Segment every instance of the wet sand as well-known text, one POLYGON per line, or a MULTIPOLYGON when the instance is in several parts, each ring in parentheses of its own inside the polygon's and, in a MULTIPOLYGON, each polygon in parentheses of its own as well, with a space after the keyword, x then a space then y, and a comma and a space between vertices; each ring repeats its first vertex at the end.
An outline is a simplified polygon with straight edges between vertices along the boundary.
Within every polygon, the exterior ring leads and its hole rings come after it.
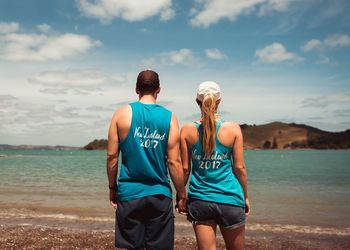
MULTIPOLYGON (((90 230, 63 228, 57 228, 41 226, 23 225, 0 225, 0 249, 114 249, 114 232, 106 230, 102 231, 96 230, 90 230)), ((321 239, 317 239, 298 237, 297 238, 286 235, 275 235, 270 237, 262 236, 247 236, 246 245, 246 249, 335 249, 349 249, 350 245, 348 239, 342 238, 336 238, 330 237, 321 239)), ((196 242, 194 236, 178 236, 175 240, 175 249, 196 249, 196 242)), ((217 249, 225 249, 224 242, 220 236, 217 243, 217 249)))
MULTIPOLYGON (((79 217, 60 214, 48 214, 33 212, 21 209, 0 210, 0 249, 114 249, 114 219, 111 217, 79 217)), ((251 223, 248 222, 247 226, 246 243, 246 249, 350 249, 350 229, 340 229, 309 227, 303 227, 287 225, 279 225, 251 223)), ((176 216, 175 238, 175 249, 196 249, 196 241, 191 224, 182 217, 176 216)), ((217 249, 226 249, 222 238, 219 234, 217 244, 217 249)))

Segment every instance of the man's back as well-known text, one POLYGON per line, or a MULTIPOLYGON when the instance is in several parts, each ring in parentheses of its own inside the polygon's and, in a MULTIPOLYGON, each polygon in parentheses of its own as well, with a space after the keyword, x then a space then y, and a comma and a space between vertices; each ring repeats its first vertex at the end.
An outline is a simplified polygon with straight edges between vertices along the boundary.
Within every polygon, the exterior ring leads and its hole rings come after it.
MULTIPOLYGON (((171 198, 171 188, 169 183, 168 174, 166 163, 167 145, 171 119, 171 112, 160 105, 156 104, 145 104, 141 102, 130 103, 130 108, 128 111, 131 115, 128 132, 125 134, 124 138, 120 139, 119 144, 120 150, 122 154, 122 162, 120 170, 120 175, 118 179, 118 200, 122 201, 134 199, 151 195, 161 194, 171 198)), ((125 128, 119 128, 119 122, 117 120, 118 134, 120 130, 125 133, 125 128)), ((120 121, 125 125, 124 121, 120 121)))

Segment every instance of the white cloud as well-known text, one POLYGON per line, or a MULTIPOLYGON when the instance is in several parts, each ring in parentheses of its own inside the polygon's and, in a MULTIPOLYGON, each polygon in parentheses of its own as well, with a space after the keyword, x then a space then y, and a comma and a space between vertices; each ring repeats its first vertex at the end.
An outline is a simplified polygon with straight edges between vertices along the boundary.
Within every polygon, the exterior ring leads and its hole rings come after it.
POLYGON ((18 31, 20 27, 19 23, 15 22, 5 23, 7 22, 0 22, 0 34, 4 34, 16 32, 18 31))
POLYGON ((93 111, 102 112, 100 111, 104 112, 108 112, 110 113, 114 111, 114 109, 112 108, 101 106, 90 106, 86 108, 84 108, 88 111, 93 111))
POLYGON ((320 40, 316 39, 313 39, 308 41, 300 48, 304 51, 308 51, 316 49, 320 49, 322 46, 322 42, 320 40))
POLYGON ((306 42, 302 45, 301 49, 304 51, 320 50, 324 50, 330 48, 335 48, 346 47, 350 46, 350 36, 346 34, 331 34, 333 35, 329 35, 322 41, 317 39, 313 39, 306 42))
POLYGON ((14 118, 14 122, 27 123, 25 124, 41 122, 54 121, 66 119, 72 120, 77 119, 93 119, 100 118, 99 114, 94 114, 81 112, 77 112, 81 109, 74 107, 57 108, 55 105, 51 104, 31 103, 21 102, 15 104, 13 108, 20 110, 19 114, 14 118))
POLYGON ((330 35, 324 40, 324 44, 329 47, 345 47, 350 46, 350 36, 345 34, 332 34, 334 35, 330 35))
POLYGON ((289 0, 268 0, 270 1, 265 1, 265 4, 262 4, 259 10, 259 15, 262 16, 263 16, 270 13, 274 11, 284 11, 288 10, 289 5, 291 1, 289 0))
POLYGON ((315 62, 318 64, 331 64, 331 60, 327 57, 322 55, 323 56, 319 56, 321 57, 315 62))
POLYGON ((11 95, 5 94, 6 95, 2 94, 0 96, 0 103, 2 102, 13 101, 19 99, 11 95))
POLYGON ((338 117, 342 117, 349 118, 350 116, 350 109, 346 108, 348 109, 339 109, 331 111, 332 112, 334 116, 338 117))
POLYGON ((313 98, 307 98, 302 101, 302 106, 300 107, 306 107, 323 108, 327 107, 333 104, 340 104, 344 103, 348 105, 350 104, 350 92, 346 92, 344 93, 335 93, 322 96, 313 98))
POLYGON ((87 0, 77 0, 77 4, 80 11, 83 15, 89 17, 99 19, 102 23, 107 23, 116 18, 121 18, 128 21, 141 21, 145 19, 153 16, 160 15, 162 20, 168 20, 172 18, 175 14, 174 10, 171 8, 172 4, 172 0, 150 0, 146 1, 142 0, 97 0, 93 1, 87 0))
MULTIPOLYGON (((89 137, 104 136, 107 130, 112 112, 108 114, 108 119, 106 118, 107 114, 101 114, 100 110, 91 111, 85 109, 86 105, 76 105, 68 106, 57 101, 53 103, 38 103, 43 100, 37 99, 38 102, 29 101, 25 101, 21 98, 3 107, 0 105, 1 122, 0 127, 0 137, 11 142, 16 141, 16 144, 28 143, 29 144, 55 144, 59 141, 70 144, 88 143, 89 137), (51 138, 55 138, 54 142, 51 138)), ((86 98, 90 101, 84 104, 91 105, 91 98, 86 98)))
POLYGON ((156 102, 159 104, 165 106, 169 106, 174 104, 174 101, 170 100, 160 100, 156 102))
POLYGON ((190 11, 193 16, 194 17, 190 20, 190 24, 195 27, 207 27, 218 22, 219 20, 223 19, 227 19, 231 21, 235 21, 240 15, 247 15, 252 13, 256 13, 260 16, 265 15, 273 11, 286 11, 289 6, 290 0, 197 0, 197 6, 190 11))
POLYGON ((160 53, 155 57, 150 58, 144 61, 144 64, 146 64, 146 66, 151 66, 153 67, 159 65, 168 65, 173 66, 177 65, 190 66, 199 66, 199 62, 192 50, 185 48, 181 48, 183 49, 160 53))
POLYGON ((91 70, 59 70, 57 71, 47 71, 41 72, 33 76, 29 79, 31 83, 32 82, 48 86, 55 86, 59 85, 64 86, 78 87, 85 86, 94 86, 99 85, 105 83, 107 79, 106 75, 99 71, 91 70))
POLYGON ((47 24, 39 24, 41 25, 37 25, 37 29, 41 32, 46 33, 50 31, 51 30, 51 26, 47 24))
POLYGON ((309 2, 317 2, 321 4, 315 5, 312 9, 313 13, 317 13, 317 15, 314 15, 310 16, 310 20, 306 22, 308 22, 308 27, 314 29, 320 27, 325 24, 326 25, 330 22, 337 19, 341 20, 344 16, 347 16, 348 10, 349 9, 348 4, 348 0, 342 0, 330 1, 324 0, 322 1, 306 1, 309 2))
POLYGON ((261 49, 256 50, 255 54, 256 58, 257 56, 261 62, 268 63, 278 63, 286 61, 300 62, 304 59, 300 57, 294 53, 290 52, 288 52, 284 46, 282 44, 278 43, 274 43, 272 44, 267 46, 261 49))
POLYGON ((124 76, 116 75, 110 75, 102 71, 97 70, 93 69, 70 69, 66 70, 46 71, 43 71, 32 76, 27 80, 31 83, 41 85, 47 87, 38 91, 42 93, 57 95, 58 94, 68 94, 68 93, 80 95, 88 94, 86 91, 98 90, 102 87, 108 85, 119 85, 127 82, 127 80, 124 76))
POLYGON ((0 110, 2 109, 6 109, 11 103, 17 100, 18 100, 18 98, 13 96, 13 95, 6 94, 4 95, 5 94, 0 94, 0 110))
POLYGON ((68 89, 66 88, 46 88, 45 89, 41 89, 38 91, 45 94, 60 95, 64 95, 68 94, 68 89))
POLYGON ((218 49, 216 48, 207 48, 209 49, 205 49, 205 53, 208 58, 215 60, 221 60, 227 58, 226 54, 218 49))
POLYGON ((164 59, 166 63, 175 64, 180 64, 187 65, 192 61, 194 57, 193 52, 189 49, 184 48, 177 51, 172 51, 165 53, 163 53, 163 59, 164 59))
POLYGON ((44 34, 9 33, 4 35, 0 36, 0 59, 11 61, 39 61, 41 62, 51 60, 60 60, 72 57, 84 53, 93 47, 102 45, 100 41, 94 41, 88 36, 69 33, 51 36, 44 34))
POLYGON ((161 13, 161 19, 162 21, 166 21, 170 20, 175 16, 175 12, 174 10, 169 8, 170 9, 167 9, 162 12, 161 13))

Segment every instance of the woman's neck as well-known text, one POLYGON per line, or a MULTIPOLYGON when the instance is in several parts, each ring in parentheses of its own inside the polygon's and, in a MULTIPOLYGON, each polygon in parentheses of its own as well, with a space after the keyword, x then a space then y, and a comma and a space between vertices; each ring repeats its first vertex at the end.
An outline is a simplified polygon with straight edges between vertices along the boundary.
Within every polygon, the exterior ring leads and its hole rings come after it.
MULTIPOLYGON (((216 113, 215 112, 214 117, 216 121, 220 119, 218 114, 216 113)), ((202 113, 200 120, 201 122, 203 119, 203 115, 202 113)))

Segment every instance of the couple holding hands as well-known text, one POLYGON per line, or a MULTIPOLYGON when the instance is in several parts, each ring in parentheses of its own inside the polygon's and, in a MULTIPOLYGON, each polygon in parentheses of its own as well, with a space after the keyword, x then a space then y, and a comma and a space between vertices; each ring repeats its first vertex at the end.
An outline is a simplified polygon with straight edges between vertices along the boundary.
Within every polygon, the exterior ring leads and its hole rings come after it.
POLYGON ((111 205, 116 208, 115 239, 115 247, 130 249, 174 249, 174 221, 171 185, 168 176, 168 172, 177 194, 176 210, 187 217, 192 223, 196 236, 198 249, 216 249, 216 230, 219 225, 227 249, 244 249, 246 217, 250 210, 247 188, 247 178, 243 154, 243 138, 239 124, 221 120, 216 112, 221 99, 221 91, 218 84, 208 81, 201 83, 198 87, 196 101, 201 111, 201 116, 198 121, 184 125, 179 133, 179 126, 176 116, 170 111, 155 102, 160 91, 160 83, 158 74, 151 70, 144 70, 137 76, 136 91, 139 97, 139 101, 128 104, 115 112, 111 121, 108 134, 107 169, 110 193, 109 197, 111 205), (120 168, 118 176, 118 165, 120 168))

